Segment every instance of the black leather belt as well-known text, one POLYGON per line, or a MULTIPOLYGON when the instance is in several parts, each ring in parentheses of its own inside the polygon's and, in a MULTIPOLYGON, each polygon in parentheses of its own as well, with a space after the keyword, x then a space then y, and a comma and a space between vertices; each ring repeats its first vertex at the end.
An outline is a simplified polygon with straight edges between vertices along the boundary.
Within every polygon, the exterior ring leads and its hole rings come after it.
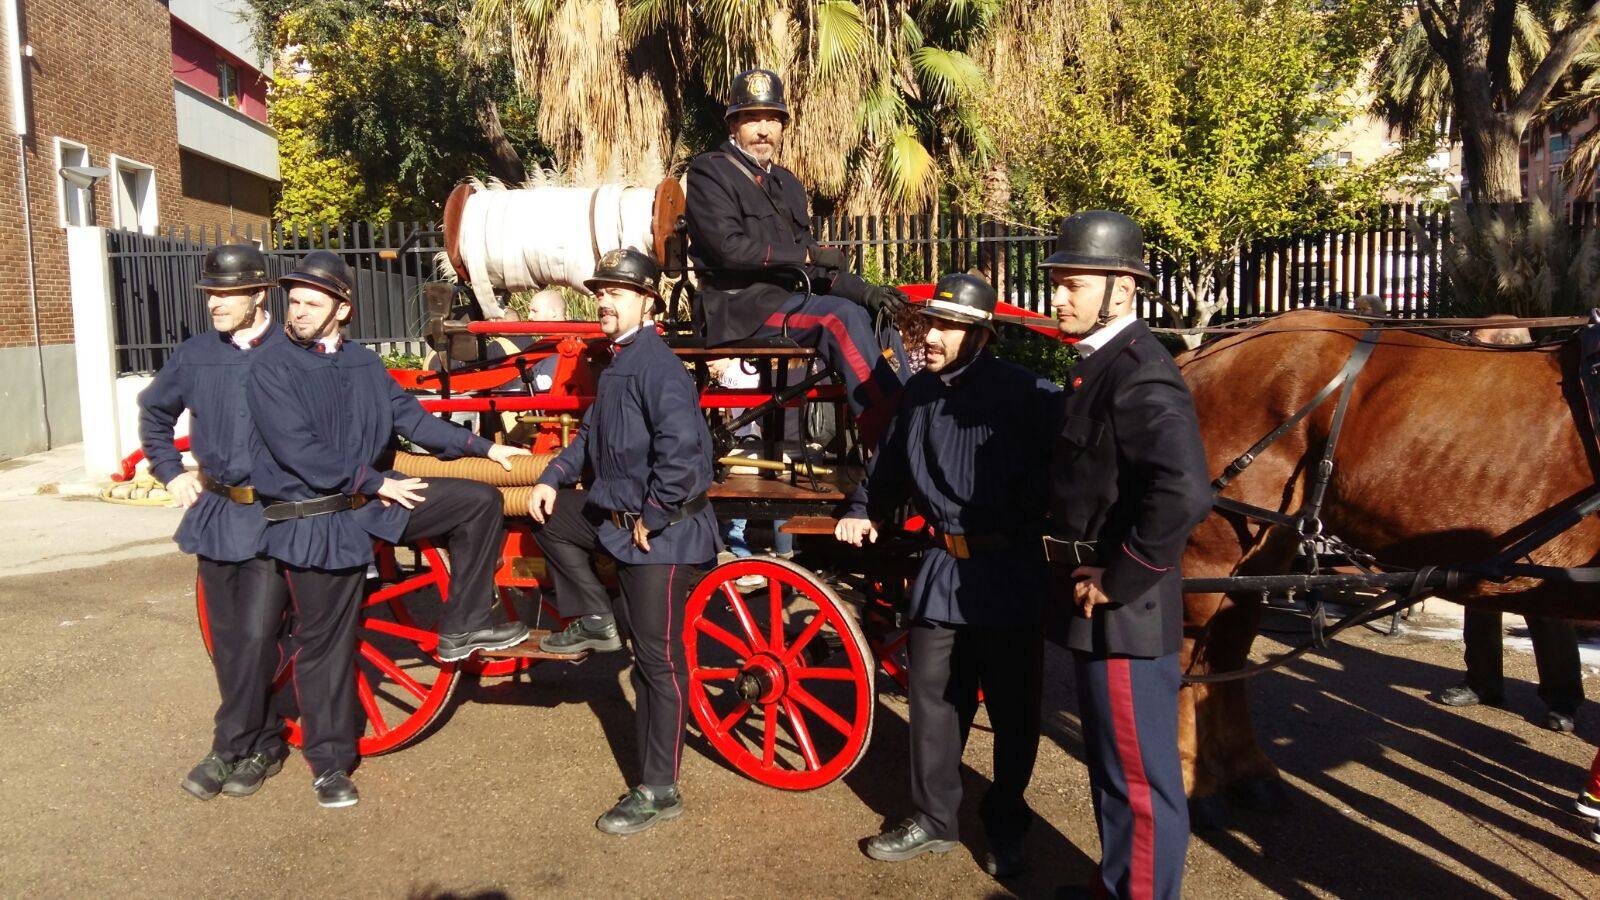
MULTIPOLYGON (((703 492, 679 506, 678 510, 670 517, 665 527, 678 523, 695 515, 709 506, 709 496, 703 492)), ((608 511, 612 523, 618 528, 625 531, 632 531, 635 522, 640 518, 639 514, 630 512, 608 511)))
POLYGON ((333 513, 346 510, 359 509, 369 501, 365 495, 336 494, 307 500, 275 502, 264 507, 263 515, 270 522, 285 521, 333 513))
POLYGON ((250 485, 229 486, 218 482, 201 469, 198 473, 199 482, 204 490, 244 506, 254 504, 258 498, 254 487, 250 485))
POLYGON ((993 553, 1025 545, 1021 538, 1002 533, 972 534, 952 534, 935 531, 933 536, 935 544, 943 549, 951 556, 957 559, 969 559, 976 555, 993 553))
POLYGON ((1077 567, 1082 566, 1100 566, 1100 557, 1097 542, 1059 539, 1045 534, 1042 539, 1047 562, 1077 567))

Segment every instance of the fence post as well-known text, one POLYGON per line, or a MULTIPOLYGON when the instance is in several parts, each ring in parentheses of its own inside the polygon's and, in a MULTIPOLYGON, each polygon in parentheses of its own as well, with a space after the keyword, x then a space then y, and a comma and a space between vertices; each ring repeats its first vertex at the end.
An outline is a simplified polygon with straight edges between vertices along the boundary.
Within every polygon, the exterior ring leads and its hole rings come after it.
POLYGON ((85 468, 91 477, 103 476, 118 469, 123 454, 117 405, 114 311, 106 228, 98 227, 72 227, 66 228, 76 357, 76 366, 85 468))

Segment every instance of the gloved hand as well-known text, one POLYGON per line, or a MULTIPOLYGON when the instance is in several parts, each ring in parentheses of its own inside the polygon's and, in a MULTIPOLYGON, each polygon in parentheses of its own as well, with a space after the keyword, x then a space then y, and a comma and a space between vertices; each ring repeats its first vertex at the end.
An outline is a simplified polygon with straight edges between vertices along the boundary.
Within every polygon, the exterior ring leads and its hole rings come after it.
POLYGON ((897 288, 887 286, 873 285, 868 287, 863 296, 862 304, 867 310, 875 315, 882 311, 894 314, 905 308, 909 301, 908 296, 897 288))
POLYGON ((846 269, 848 263, 845 253, 838 248, 826 247, 818 247, 811 251, 811 264, 820 268, 841 271, 846 269))

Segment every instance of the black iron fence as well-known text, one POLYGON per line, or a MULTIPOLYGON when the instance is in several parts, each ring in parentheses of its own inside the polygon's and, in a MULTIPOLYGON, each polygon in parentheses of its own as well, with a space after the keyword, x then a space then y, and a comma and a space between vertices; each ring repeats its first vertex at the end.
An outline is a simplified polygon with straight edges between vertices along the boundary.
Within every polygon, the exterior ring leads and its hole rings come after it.
MULTIPOLYGON (((397 260, 383 260, 379 251, 396 248, 414 231, 433 227, 422 223, 350 224, 310 228, 168 229, 153 235, 111 231, 109 245, 116 306, 118 365, 122 373, 154 371, 178 342, 207 327, 207 315, 192 287, 207 249, 225 241, 261 242, 275 271, 286 271, 304 252, 324 248, 342 254, 356 271, 359 308, 351 333, 356 340, 385 349, 421 354, 421 284, 433 278, 436 244, 426 241, 397 260)), ((1450 228, 1448 212, 1439 208, 1394 203, 1374 211, 1363 228, 1256 241, 1217 273, 1222 308, 1214 321, 1271 314, 1304 307, 1350 308, 1361 297, 1376 297, 1395 316, 1416 317, 1439 313, 1448 300, 1439 258, 1418 239, 1412 224, 1435 245, 1450 228)), ((950 271, 982 271, 1009 302, 1043 313, 1048 309, 1049 281, 1038 265, 1053 251, 1055 228, 1026 228, 974 216, 820 216, 812 223, 819 241, 847 249, 854 269, 871 281, 902 284, 932 281, 950 271)), ((1185 274, 1153 252, 1148 261, 1159 282, 1156 291, 1141 295, 1138 313, 1152 323, 1175 325, 1169 306, 1187 316, 1193 305, 1184 288, 1185 274)), ((1575 228, 1600 226, 1600 207, 1576 203, 1564 211, 1575 228)), ((274 311, 281 317, 282 298, 273 292, 274 311)))
MULTIPOLYGON (((146 373, 158 370, 177 343, 209 328, 209 316, 195 285, 206 252, 220 243, 243 242, 260 244, 274 276, 288 272, 305 253, 322 248, 340 254, 351 267, 356 277, 357 314, 349 332, 352 338, 382 350, 421 354, 420 331, 424 319, 419 286, 435 278, 432 246, 425 244, 392 261, 380 258, 380 251, 398 248, 406 236, 424 223, 351 223, 313 228, 164 228, 153 234, 116 230, 108 231, 108 255, 112 283, 118 374, 146 373)), ((275 318, 282 322, 285 302, 281 291, 271 291, 269 302, 275 318)))
MULTIPOLYGON (((1374 211, 1365 228, 1347 232, 1310 234, 1255 242, 1215 274, 1223 306, 1217 320, 1271 314, 1304 307, 1349 307, 1361 296, 1378 296, 1394 314, 1413 317, 1429 314, 1437 307, 1441 277, 1437 257, 1423 251, 1407 224, 1414 221, 1435 241, 1448 229, 1448 215, 1440 209, 1409 204, 1391 204, 1374 211)), ((1049 280, 1038 266, 1054 249, 1055 228, 1028 228, 975 217, 917 215, 913 216, 835 216, 815 218, 813 225, 819 241, 847 248, 856 269, 871 280, 899 283, 930 281, 949 271, 981 271, 1009 302, 1039 312, 1048 311, 1049 280)), ((1157 278, 1157 290, 1140 296, 1138 313, 1150 322, 1172 325, 1169 304, 1187 316, 1194 304, 1184 288, 1186 274, 1153 250, 1146 261, 1157 278)))

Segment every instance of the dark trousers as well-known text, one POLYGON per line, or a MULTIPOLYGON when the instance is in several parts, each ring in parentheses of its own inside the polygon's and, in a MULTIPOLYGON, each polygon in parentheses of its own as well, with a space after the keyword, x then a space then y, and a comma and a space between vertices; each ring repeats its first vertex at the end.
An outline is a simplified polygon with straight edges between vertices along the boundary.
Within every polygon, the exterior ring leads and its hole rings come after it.
POLYGON ((1181 774, 1177 738, 1177 719, 1180 672, 1177 653, 1152 659, 1122 657, 1100 658, 1074 651, 1074 669, 1095 812, 1102 845, 1102 857, 1098 873, 1105 891, 1119 898, 1164 898, 1178 900, 1189 834, 1187 803, 1181 774))
MULTIPOLYGON (((1539 677, 1538 694, 1549 709, 1569 714, 1575 713, 1584 698, 1581 665, 1575 628, 1570 621, 1529 615, 1527 621, 1539 677)), ((1469 687, 1482 698, 1495 699, 1504 697, 1502 613, 1490 610, 1466 609, 1464 623, 1466 680, 1469 687)))
MULTIPOLYGON (((304 731, 303 753, 316 776, 338 771, 347 773, 355 767, 360 729, 355 683, 355 659, 366 572, 361 568, 334 570, 309 569, 290 566, 287 576, 296 615, 295 687, 304 731)), ((492 626, 496 598, 493 576, 503 541, 502 500, 498 489, 482 483, 450 478, 432 478, 412 512, 401 540, 405 543, 426 538, 443 538, 450 556, 450 581, 438 630, 441 635, 468 632, 492 626)))
POLYGON ((980 686, 994 736, 994 782, 981 801, 980 816, 991 839, 1020 839, 1033 816, 1023 797, 1034 767, 1040 736, 1040 695, 1042 672, 1042 632, 1038 629, 1007 629, 946 625, 917 620, 908 633, 911 766, 911 792, 917 820, 934 838, 953 840, 959 838, 958 811, 962 797, 961 758, 977 707, 980 686))
POLYGON ((280 644, 288 602, 287 587, 275 561, 262 557, 242 562, 220 562, 201 557, 198 562, 199 577, 204 591, 213 663, 221 699, 214 720, 213 752, 225 761, 234 762, 260 752, 282 757, 287 751, 282 734, 283 720, 272 704, 272 683, 280 665, 287 661, 281 658, 280 644))
POLYGON ((503 499, 498 489, 485 483, 453 478, 428 478, 423 501, 413 508, 401 540, 408 543, 423 539, 443 539, 449 556, 450 574, 449 590, 438 631, 442 634, 459 634, 491 627, 495 624, 494 607, 498 597, 494 580, 504 542, 503 499))
MULTIPOLYGON (((688 596, 704 572, 704 567, 678 564, 632 564, 616 562, 622 603, 618 620, 635 656, 630 678, 636 695, 636 720, 643 785, 663 787, 676 784, 682 753, 689 690, 682 634, 688 596)), ((606 514, 585 504, 585 494, 575 491, 561 491, 552 517, 534 534, 547 560, 557 594, 557 608, 563 617, 612 613, 609 595, 593 568, 593 555, 599 549, 598 529, 606 514)))
POLYGON ((808 301, 804 295, 795 294, 753 336, 767 337, 785 333, 799 344, 816 348, 825 363, 845 379, 847 404, 855 415, 865 443, 873 445, 887 422, 904 380, 904 353, 898 330, 892 327, 886 329, 889 345, 887 351, 874 332, 872 316, 861 306, 843 298, 830 295, 812 295, 808 301), (892 363, 886 353, 892 353, 896 362, 892 363))

